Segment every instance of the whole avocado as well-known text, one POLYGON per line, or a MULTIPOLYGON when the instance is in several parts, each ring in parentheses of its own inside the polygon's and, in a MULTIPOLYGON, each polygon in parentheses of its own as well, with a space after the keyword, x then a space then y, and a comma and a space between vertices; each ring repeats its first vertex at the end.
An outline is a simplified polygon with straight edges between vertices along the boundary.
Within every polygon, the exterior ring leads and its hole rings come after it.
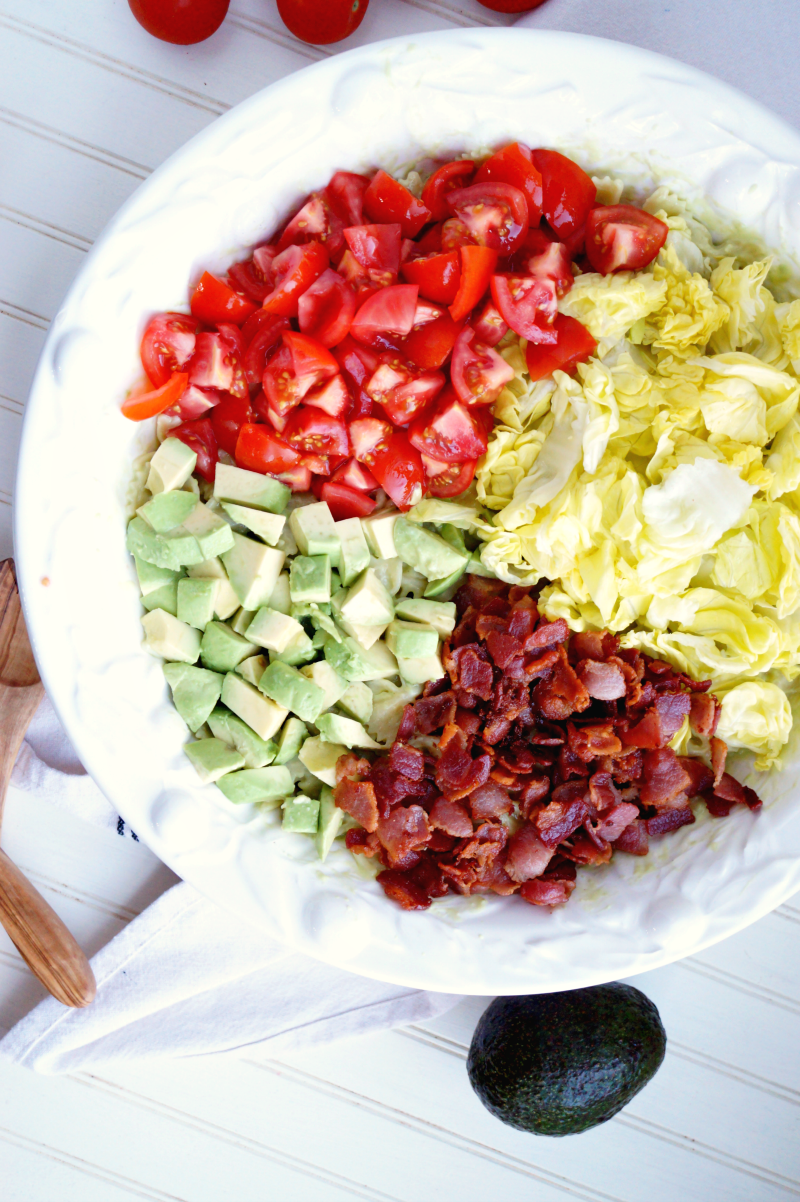
POLYGON ((660 1066, 665 1055, 666 1035, 655 1005, 639 990, 619 982, 577 990, 550 994, 496 998, 480 1018, 471 1043, 467 1063, 470 1082, 484 1105, 500 1120, 519 1129, 541 1135, 560 1136, 583 1132, 613 1117, 644 1087, 660 1066))

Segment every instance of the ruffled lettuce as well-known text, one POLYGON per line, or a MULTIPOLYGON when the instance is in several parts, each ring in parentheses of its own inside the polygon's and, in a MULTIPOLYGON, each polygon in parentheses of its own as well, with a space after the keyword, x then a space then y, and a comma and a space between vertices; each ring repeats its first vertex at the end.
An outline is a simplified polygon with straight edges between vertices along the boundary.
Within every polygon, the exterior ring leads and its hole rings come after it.
POLYGON ((725 741, 731 749, 744 749, 758 753, 755 765, 758 769, 766 770, 774 766, 781 750, 788 741, 792 725, 791 708, 786 694, 774 683, 759 681, 747 681, 719 694, 722 705, 716 736, 725 741))
POLYGON ((680 260, 672 246, 664 245, 653 268, 652 277, 654 281, 666 285, 663 303, 646 317, 641 340, 658 351, 670 354, 677 358, 687 358, 697 354, 706 347, 711 337, 727 320, 729 313, 728 305, 716 297, 707 280, 698 273, 689 271, 680 260))
POLYGON ((663 280, 658 281, 648 272, 620 272, 610 275, 588 273, 578 276, 569 292, 559 302, 559 311, 582 322, 596 340, 606 339, 613 343, 627 334, 632 327, 659 309, 664 303, 667 287, 663 280))

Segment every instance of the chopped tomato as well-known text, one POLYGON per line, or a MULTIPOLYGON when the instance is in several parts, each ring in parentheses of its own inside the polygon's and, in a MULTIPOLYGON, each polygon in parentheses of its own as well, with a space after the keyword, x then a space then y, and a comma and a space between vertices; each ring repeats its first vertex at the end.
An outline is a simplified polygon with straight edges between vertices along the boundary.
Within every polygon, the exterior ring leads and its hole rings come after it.
POLYGON ((243 358, 243 367, 248 386, 260 386, 268 357, 281 340, 283 332, 290 329, 288 319, 274 315, 265 310, 261 309, 249 319, 242 331, 246 338, 247 332, 246 327, 257 318, 261 318, 259 326, 247 345, 243 358))
POLYGON ((173 373, 187 364, 194 352, 198 321, 189 315, 170 312, 156 314, 149 322, 142 338, 140 352, 143 367, 155 390, 168 383, 173 373))
POLYGON ((343 417, 351 405, 352 401, 345 382, 340 373, 330 380, 307 393, 304 399, 304 404, 320 409, 333 417, 343 417))
POLYGON ((420 369, 437 369, 443 366, 449 358, 458 335, 461 329, 461 323, 457 322, 446 311, 434 320, 414 329, 403 341, 402 350, 406 357, 420 369))
POLYGON ((440 248, 442 252, 457 250, 464 246, 473 246, 478 244, 478 240, 472 233, 465 223, 457 217, 450 217, 442 224, 440 238, 440 248))
POLYGON ((482 183, 487 181, 507 183, 522 191, 528 203, 529 221, 531 226, 538 226, 542 214, 543 194, 541 173, 532 161, 532 152, 528 146, 520 142, 514 142, 504 147, 489 158, 479 168, 475 182, 482 183))
POLYGON ((446 200, 447 194, 455 189, 462 188, 469 184, 475 172, 475 163, 469 160, 461 160, 448 163, 438 169, 427 181, 422 191, 422 201, 430 211, 431 219, 438 222, 447 219, 450 213, 446 200))
POLYGON ((420 453, 409 443, 406 433, 401 430, 393 430, 384 444, 380 445, 373 453, 368 466, 388 496, 400 510, 406 510, 421 501, 424 491, 424 474, 420 453))
POLYGON ((405 425, 425 409, 445 386, 445 376, 439 372, 415 372, 398 357, 387 356, 386 361, 381 364, 366 386, 370 397, 383 407, 393 424, 399 426, 405 425))
POLYGON ((226 396, 215 406, 210 418, 218 446, 228 454, 234 457, 240 428, 244 424, 252 423, 254 419, 249 399, 226 396))
POLYGON ((300 463, 300 453, 270 430, 266 425, 260 424, 245 423, 240 428, 234 455, 237 465, 248 470, 263 473, 273 473, 285 471, 300 463))
POLYGON ((266 365, 263 378, 263 387, 270 405, 283 416, 301 401, 311 389, 334 377, 339 371, 337 362, 328 350, 309 336, 291 331, 284 331, 282 338, 283 344, 266 365))
POLYGON ((514 371, 493 348, 479 342, 475 337, 474 330, 467 326, 462 331, 455 342, 451 367, 451 380, 457 396, 465 405, 480 405, 494 403, 505 385, 514 377, 514 371))
POLYGON ((351 325, 351 335, 358 341, 368 345, 380 344, 377 335, 397 335, 404 336, 410 333, 413 327, 418 293, 417 285, 405 284, 388 286, 368 298, 358 311, 351 325))
POLYGON ((486 302, 479 314, 473 321, 476 339, 488 346, 495 346, 506 334, 509 328, 491 299, 486 302))
POLYGON ((318 242, 310 242, 303 246, 289 246, 274 259, 273 266, 276 286, 264 302, 264 309, 282 316, 297 317, 299 298, 330 264, 327 250, 323 244, 318 242))
POLYGON ((447 203, 452 213, 466 226, 474 241, 505 255, 510 255, 522 244, 529 227, 528 203, 525 194, 519 189, 509 184, 488 182, 474 184, 447 194, 447 203))
POLYGON ((388 445, 388 441, 394 429, 387 421, 376 418, 364 418, 349 422, 348 429, 354 457, 358 462, 370 466, 375 455, 388 445))
POLYGON ((313 194, 286 226, 278 242, 278 251, 281 252, 290 245, 302 245, 312 241, 324 243, 331 259, 335 260, 344 249, 343 226, 342 220, 328 202, 325 196, 320 194, 313 194))
POLYGON ((421 257, 442 252, 442 238, 443 222, 438 222, 430 226, 426 231, 414 244, 415 248, 415 255, 421 257))
POLYGON ((229 395, 215 390, 206 390, 190 384, 183 393, 176 405, 166 412, 178 416, 182 422, 197 419, 219 404, 223 398, 229 395))
POLYGON ((488 440, 486 430, 471 411, 461 404, 452 391, 448 389, 448 394, 440 398, 436 406, 413 422, 409 430, 409 442, 424 455, 445 464, 479 458, 487 450, 488 440))
POLYGON ((195 352, 188 366, 189 382, 197 387, 218 389, 239 396, 248 397, 249 391, 240 355, 241 340, 238 329, 224 326, 216 333, 205 332, 197 334, 195 352))
POLYGON ((369 281, 382 287, 392 284, 396 281, 400 267, 401 241, 401 226, 397 222, 381 225, 363 225, 350 227, 344 230, 344 237, 353 257, 363 269, 369 281))
POLYGON ((208 482, 213 483, 215 476, 216 464, 218 460, 218 451, 216 438, 211 421, 207 418, 184 423, 170 431, 170 437, 179 439, 197 453, 197 462, 194 470, 202 478, 208 482))
POLYGON ((243 293, 247 298, 260 305, 273 288, 272 262, 277 253, 277 248, 271 245, 258 248, 249 259, 232 264, 228 271, 229 284, 235 291, 243 293))
POLYGON ((627 204, 619 204, 612 206, 600 206, 591 210, 586 220, 586 254, 594 270, 606 274, 621 270, 638 270, 648 265, 656 256, 665 242, 670 228, 658 218, 643 210, 627 204))
POLYGON ((350 488, 367 493, 373 492, 379 488, 379 484, 368 470, 354 458, 350 458, 336 468, 331 478, 332 482, 346 485, 350 488))
POLYGON ((287 423, 288 417, 278 413, 269 403, 263 391, 260 391, 253 399, 251 403, 253 410, 257 417, 270 425, 278 434, 282 434, 287 423))
POLYGON ((364 492, 352 488, 342 483, 331 481, 322 484, 320 491, 320 500, 327 503, 335 522, 353 517, 366 517, 376 508, 376 501, 364 492))
POLYGON ((374 222, 387 223, 399 222, 404 237, 414 238, 431 218, 431 213, 424 203, 416 197, 398 181, 394 179, 383 170, 378 170, 364 194, 363 203, 365 212, 374 222))
POLYGON ((310 490, 312 481, 312 473, 310 469, 299 462, 297 465, 280 472, 269 473, 288 486, 294 492, 306 492, 310 490))
POLYGON ((337 170, 332 177, 325 190, 325 195, 330 205, 343 221, 344 226, 360 226, 363 222, 363 197, 370 183, 369 178, 359 174, 337 170))
POLYGON ((589 176, 575 162, 556 151, 545 149, 535 149, 532 153, 533 162, 542 175, 543 197, 543 212, 549 224, 561 239, 577 231, 584 222, 596 198, 596 187, 589 176))
POLYGON ((335 270, 327 268, 300 297, 298 303, 298 319, 301 331, 316 339, 320 344, 328 348, 337 345, 348 333, 357 308, 356 293, 335 270))
POLYGON ((370 349, 356 342, 348 335, 333 352, 353 398, 353 410, 350 417, 354 419, 369 417, 372 411, 372 401, 366 391, 365 385, 377 368, 379 361, 377 354, 370 349))
POLYGON ((454 301, 458 292, 461 274, 460 256, 456 250, 413 259, 403 263, 401 271, 405 281, 418 286, 420 295, 436 302, 448 304, 454 301))
POLYGON ((556 287, 551 279, 539 277, 495 274, 492 278, 491 285, 492 297, 503 319, 518 335, 536 343, 555 343, 556 337, 551 326, 558 311, 556 287))
POLYGON ((596 348, 596 342, 585 326, 575 319, 563 314, 557 314, 554 324, 557 341, 554 345, 537 345, 530 342, 526 349, 526 361, 531 380, 535 381, 549 376, 556 370, 562 370, 571 375, 575 374, 578 363, 585 361, 593 354, 596 348))
POLYGON ((540 248, 527 255, 525 265, 528 273, 539 278, 551 279, 555 283, 557 295, 561 297, 567 293, 575 280, 572 271, 572 260, 567 246, 562 242, 546 240, 545 244, 540 248))
POLYGON ((461 266, 459 289, 450 307, 450 312, 454 321, 462 322, 482 298, 490 284, 491 277, 496 268, 498 256, 496 251, 484 246, 462 246, 459 251, 461 266))
POLYGON ((133 421, 142 421, 158 415, 176 404, 180 399, 188 384, 188 373, 174 373, 168 381, 159 388, 132 396, 125 400, 120 408, 123 416, 133 421))
POLYGON ((333 417, 321 410, 304 406, 293 411, 287 423, 283 436, 288 444, 299 451, 310 454, 348 456, 350 451, 347 427, 341 419, 333 417))
POLYGON ((466 490, 473 481, 477 460, 472 460, 462 463, 444 464, 445 470, 427 479, 427 491, 433 496, 442 498, 458 496, 466 490))
POLYGON ((320 455, 308 452, 301 452, 300 464, 312 473, 324 480, 330 475, 330 460, 328 456, 320 455))
POLYGON ((239 295, 223 281, 205 271, 192 294, 190 304, 192 315, 200 321, 213 325, 223 322, 231 322, 239 326, 254 312, 257 306, 251 301, 239 295))

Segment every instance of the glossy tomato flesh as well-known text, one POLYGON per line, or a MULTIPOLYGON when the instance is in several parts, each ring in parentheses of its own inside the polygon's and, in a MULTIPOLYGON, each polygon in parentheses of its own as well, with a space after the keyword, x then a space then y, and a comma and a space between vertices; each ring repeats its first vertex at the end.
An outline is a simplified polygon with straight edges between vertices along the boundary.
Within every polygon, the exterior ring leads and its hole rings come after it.
POLYGON ((596 187, 589 176, 573 161, 556 151, 545 149, 537 149, 532 152, 533 162, 542 174, 543 194, 543 212, 549 224, 561 239, 574 234, 586 220, 588 214, 596 199, 596 187))
POLYGON ((425 204, 400 183, 383 170, 379 170, 373 178, 364 195, 363 202, 365 212, 375 222, 394 222, 399 223, 404 237, 413 238, 431 218, 431 213, 425 204))
POLYGON ((535 344, 529 343, 526 349, 526 361, 531 380, 535 381, 551 375, 557 369, 572 375, 577 369, 577 365, 590 357, 596 349, 596 341, 583 324, 568 315, 560 314, 555 318, 554 329, 557 340, 554 345, 535 344))
POLYGON ((282 20, 291 33, 301 40, 313 44, 331 44, 346 38, 360 26, 368 7, 369 0, 277 0, 277 7, 282 20))
POLYGON ((470 160, 458 160, 446 164, 433 173, 424 186, 422 194, 422 202, 429 210, 433 221, 440 222, 448 218, 450 214, 446 199, 448 193, 455 189, 464 187, 470 183, 475 173, 475 163, 470 160))
POLYGON ((467 187, 452 191, 447 196, 447 204, 451 211, 467 230, 473 241, 505 255, 510 255, 521 245, 529 229, 529 212, 527 198, 521 190, 508 183, 489 182, 471 184, 467 187))
POLYGON ((345 484, 331 480, 322 484, 320 491, 320 500, 327 503, 335 522, 353 517, 366 517, 376 508, 376 501, 365 492, 352 488, 345 484))
POLYGON ((670 229, 663 221, 643 210, 627 204, 597 207, 591 210, 586 220, 585 251, 591 265, 596 271, 606 274, 622 270, 638 270, 648 265, 656 256, 666 241, 670 229))
POLYGON ((451 366, 451 379, 453 387, 460 400, 467 405, 481 405, 494 403, 505 385, 514 377, 514 371, 493 348, 478 342, 471 327, 465 327, 456 340, 451 366))
POLYGON ((476 176, 476 183, 491 182, 507 183, 522 191, 527 200, 530 226, 534 227, 538 225, 542 215, 543 198, 541 173, 532 161, 532 153, 529 147, 523 143, 515 142, 504 147, 493 155, 482 164, 476 176))
POLYGON ((445 465, 445 470, 432 476, 426 476, 427 491, 433 496, 441 498, 455 497, 464 492, 473 481, 477 460, 472 460, 464 463, 453 463, 445 465))
POLYGON ((184 423, 170 431, 170 437, 179 439, 197 453, 195 472, 210 484, 214 482, 216 467, 219 458, 217 442, 212 423, 209 419, 205 418, 184 423))
POLYGON ((229 7, 229 0, 128 0, 133 15, 146 31, 160 40, 179 45, 188 45, 200 42, 211 36, 223 22, 229 7))
POLYGON ((168 382, 173 373, 188 363, 194 352, 199 322, 194 318, 184 314, 167 312, 156 314, 148 323, 141 342, 140 354, 143 367, 154 388, 159 388, 168 382))

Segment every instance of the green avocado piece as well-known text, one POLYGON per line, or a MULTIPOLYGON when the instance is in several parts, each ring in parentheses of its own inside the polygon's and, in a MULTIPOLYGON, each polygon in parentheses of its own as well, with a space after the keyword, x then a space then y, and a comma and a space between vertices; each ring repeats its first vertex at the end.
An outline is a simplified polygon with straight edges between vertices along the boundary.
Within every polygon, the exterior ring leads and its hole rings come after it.
POLYGON ((292 603, 305 602, 328 603, 331 598, 331 559, 326 555, 311 556, 299 555, 292 560, 290 567, 290 594, 292 603))
POLYGON ((331 713, 326 713, 319 716, 316 722, 317 727, 322 738, 326 742, 341 744, 349 748, 356 747, 374 749, 380 749, 381 745, 372 739, 360 722, 347 716, 331 713))
POLYGON ((307 737, 308 733, 306 726, 300 719, 290 715, 285 721, 278 737, 278 749, 274 763, 279 764, 286 764, 297 757, 301 747, 307 737))
POLYGON ((277 752, 277 744, 272 740, 264 741, 244 722, 231 712, 221 706, 217 706, 207 717, 207 722, 214 736, 237 750, 244 758, 246 769, 264 768, 273 761, 277 752))
POLYGON ((178 579, 173 579, 172 581, 141 597, 143 607, 148 611, 160 608, 175 617, 178 617, 178 579))
POLYGON ((398 516, 394 526, 394 540, 398 555, 408 565, 416 569, 430 580, 447 577, 459 569, 464 570, 468 561, 468 554, 454 547, 442 537, 408 521, 398 516))
POLYGON ((234 523, 243 526, 273 547, 276 544, 282 533, 286 520, 283 516, 223 501, 222 507, 234 523))
POLYGON ((436 654, 439 644, 439 635, 433 627, 422 623, 394 620, 389 625, 386 632, 386 643, 389 648, 398 658, 424 657, 436 654))
POLYGON ((372 715, 374 699, 372 691, 366 683, 359 681, 353 681, 338 700, 337 706, 349 716, 364 724, 368 723, 372 715))
POLYGON ((173 701, 178 712, 192 732, 197 731, 208 718, 219 700, 221 694, 223 679, 218 673, 179 662, 173 662, 164 664, 164 675, 172 691, 173 701))
POLYGON ((294 783, 291 775, 286 767, 273 765, 269 767, 253 768, 235 772, 222 778, 217 785, 230 801, 236 803, 265 804, 272 803, 271 808, 275 808, 294 791, 294 783))
POLYGON ((216 738, 207 738, 185 745, 184 750, 194 767, 203 784, 217 782, 224 775, 243 767, 244 761, 242 756, 235 750, 216 738))
POLYGON ((442 597, 449 600, 448 591, 451 597, 455 591, 456 587, 466 571, 469 561, 465 559, 458 568, 448 576, 431 579, 424 591, 424 598, 428 599, 442 597))
POLYGON ((519 1129, 541 1135, 560 1136, 583 1132, 613 1117, 648 1083, 664 1060, 667 1038, 655 1005, 638 989, 624 984, 614 983, 582 989, 539 995, 495 998, 477 1023, 466 1065, 472 1086, 485 1106, 500 1120, 519 1129))
POLYGON ((179 577, 180 573, 167 568, 159 567, 134 555, 134 560, 141 593, 143 597, 171 583, 175 583, 179 577))
POLYGON ((291 641, 283 652, 269 651, 269 661, 285 663, 291 666, 307 663, 316 657, 317 645, 303 628, 291 641))
POLYGON ((326 697, 325 691, 288 664, 273 661, 259 679, 259 690, 282 707, 289 710, 306 722, 315 722, 325 707, 326 697))
POLYGON ((146 520, 157 533, 165 533, 182 524, 197 505, 197 499, 192 492, 174 490, 157 494, 138 509, 137 513, 146 520))
POLYGON ((320 797, 319 823, 316 838, 317 853, 322 861, 326 858, 336 837, 340 830, 345 812, 336 806, 332 789, 327 786, 323 786, 320 797))
POLYGON ((272 477, 253 472, 230 465, 217 463, 215 471, 214 497, 221 502, 230 502, 279 514, 285 510, 291 491, 286 485, 272 477))
POLYGON ((341 544, 329 507, 326 502, 318 502, 294 508, 289 518, 289 526, 302 555, 308 557, 328 556, 333 564, 338 564, 341 544))
POLYGON ((320 809, 320 800, 309 798, 301 794, 293 798, 287 799, 283 804, 282 829, 297 833, 316 835, 318 830, 320 809))
POLYGON ((397 601, 395 605, 396 618, 428 624, 434 628, 443 639, 453 632, 456 623, 457 613, 455 604, 451 602, 440 602, 418 598, 404 598, 397 601))
POLYGON ((351 585, 364 569, 368 568, 370 563, 370 555, 359 517, 353 517, 335 522, 335 529, 340 541, 340 554, 339 571, 342 585, 351 585))
POLYGON ((382 679, 395 675, 398 671, 396 659, 383 642, 379 641, 367 649, 359 645, 353 637, 349 636, 338 642, 330 636, 324 646, 325 658, 337 672, 349 682, 382 679))
POLYGON ((218 672, 224 673, 232 671, 245 659, 257 653, 259 648, 236 633, 223 622, 213 621, 208 623, 203 634, 200 646, 200 655, 204 666, 218 672))
MULTIPOLYGON (((177 617, 189 625, 204 631, 214 617, 219 581, 208 578, 192 578, 186 577, 177 582, 177 617)), ((175 494, 159 494, 167 496, 175 494)))

